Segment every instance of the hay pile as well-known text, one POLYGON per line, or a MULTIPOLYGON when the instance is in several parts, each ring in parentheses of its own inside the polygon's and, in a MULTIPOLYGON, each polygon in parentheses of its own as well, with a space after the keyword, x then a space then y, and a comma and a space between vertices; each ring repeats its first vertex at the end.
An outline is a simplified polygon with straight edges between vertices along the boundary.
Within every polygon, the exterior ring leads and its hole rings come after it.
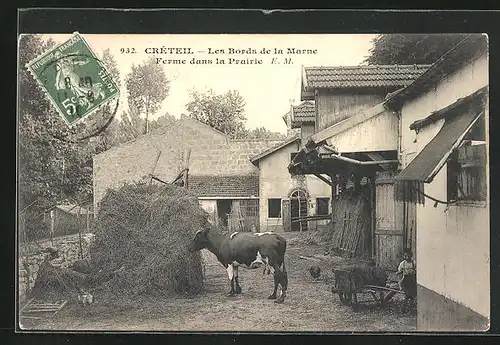
POLYGON ((161 295, 173 293, 194 294, 201 292, 203 288, 203 271, 200 252, 190 253, 187 248, 196 231, 207 225, 207 215, 200 206, 196 196, 189 193, 186 189, 171 185, 150 185, 141 183, 125 185, 117 190, 109 190, 101 202, 95 229, 96 240, 90 251, 93 270, 111 271, 124 267, 124 272, 101 285, 95 293, 105 298, 118 295, 161 295))

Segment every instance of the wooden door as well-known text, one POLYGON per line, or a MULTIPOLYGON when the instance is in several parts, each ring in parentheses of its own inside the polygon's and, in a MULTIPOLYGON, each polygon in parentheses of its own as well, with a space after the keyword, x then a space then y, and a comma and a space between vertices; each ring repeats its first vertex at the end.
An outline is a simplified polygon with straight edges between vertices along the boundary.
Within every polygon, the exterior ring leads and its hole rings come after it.
POLYGON ((283 199, 282 202, 282 210, 283 224, 283 228, 285 232, 291 231, 291 214, 290 199, 283 199))
POLYGON ((396 270, 401 257, 401 253, 404 245, 403 221, 403 203, 395 200, 394 193, 394 181, 392 172, 385 171, 378 173, 375 183, 376 185, 375 232, 375 250, 378 265, 387 269, 396 270))

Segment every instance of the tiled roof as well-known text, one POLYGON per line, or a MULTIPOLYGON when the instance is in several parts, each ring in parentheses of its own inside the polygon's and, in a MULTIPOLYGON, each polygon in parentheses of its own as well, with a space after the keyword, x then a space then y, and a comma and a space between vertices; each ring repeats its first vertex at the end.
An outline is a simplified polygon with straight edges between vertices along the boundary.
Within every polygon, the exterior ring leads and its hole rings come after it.
POLYGON ((273 147, 269 148, 269 149, 262 152, 255 156, 250 158, 250 160, 255 166, 259 160, 281 149, 282 148, 287 146, 297 141, 300 141, 300 134, 295 134, 286 140, 280 143, 273 147))
POLYGON ((309 101, 306 101, 296 106, 293 106, 293 116, 292 121, 314 121, 315 119, 315 107, 314 103, 309 101))
POLYGON ((189 175, 188 184, 188 188, 200 197, 231 197, 235 198, 242 197, 259 196, 259 179, 258 175, 236 176, 203 176, 189 175))
POLYGON ((68 213, 75 214, 81 213, 79 214, 84 215, 85 215, 87 211, 87 209, 83 207, 77 206, 79 205, 69 204, 62 204, 54 206, 57 208, 68 213))
POLYGON ((483 34, 471 34, 446 53, 414 81, 402 89, 387 96, 386 103, 388 106, 395 109, 401 106, 401 103, 408 99, 420 94, 433 87, 445 76, 453 73, 464 65, 475 59, 483 54, 487 54, 488 48, 488 38, 483 34))
POLYGON ((408 85, 430 67, 430 65, 371 65, 367 66, 350 66, 328 67, 305 67, 303 85, 305 91, 310 91, 319 88, 361 88, 394 87, 404 87, 408 85))

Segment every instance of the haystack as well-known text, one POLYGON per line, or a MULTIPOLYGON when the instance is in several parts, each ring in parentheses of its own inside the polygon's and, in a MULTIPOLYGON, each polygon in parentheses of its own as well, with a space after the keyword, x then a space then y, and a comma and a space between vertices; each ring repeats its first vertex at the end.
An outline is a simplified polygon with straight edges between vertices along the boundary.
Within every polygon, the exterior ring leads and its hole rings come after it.
POLYGON ((45 261, 40 270, 31 295, 39 299, 76 298, 81 292, 90 292, 97 300, 106 301, 133 297, 140 295, 166 295, 175 294, 190 295, 199 293, 203 290, 204 276, 201 257, 199 252, 192 253, 188 252, 188 246, 196 231, 210 225, 206 222, 208 216, 200 206, 196 196, 189 193, 186 189, 171 185, 152 185, 141 183, 125 185, 115 190, 108 190, 100 205, 98 217, 94 225, 95 240, 90 249, 90 260, 88 272, 77 272, 75 267, 69 268, 54 267, 49 261, 45 261))
POLYGON ((198 202, 197 197, 183 188, 172 185, 150 185, 141 183, 125 185, 117 190, 109 190, 101 202, 95 229, 96 240, 90 251, 93 268, 98 271, 108 271, 125 267, 124 272, 101 285, 95 294, 107 295, 170 294, 170 293, 195 294, 203 290, 203 271, 200 252, 190 253, 187 248, 196 231, 207 225, 207 215, 198 202))

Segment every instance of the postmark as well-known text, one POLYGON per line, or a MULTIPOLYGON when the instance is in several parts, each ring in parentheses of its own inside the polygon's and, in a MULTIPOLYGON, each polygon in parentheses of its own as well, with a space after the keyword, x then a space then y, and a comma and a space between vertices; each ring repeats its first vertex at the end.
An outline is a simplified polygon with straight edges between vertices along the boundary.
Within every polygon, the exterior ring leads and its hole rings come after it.
POLYGON ((73 126, 119 95, 119 88, 111 76, 85 40, 79 33, 75 32, 72 37, 63 43, 56 46, 27 64, 28 69, 37 81, 59 114, 68 126, 73 126))

